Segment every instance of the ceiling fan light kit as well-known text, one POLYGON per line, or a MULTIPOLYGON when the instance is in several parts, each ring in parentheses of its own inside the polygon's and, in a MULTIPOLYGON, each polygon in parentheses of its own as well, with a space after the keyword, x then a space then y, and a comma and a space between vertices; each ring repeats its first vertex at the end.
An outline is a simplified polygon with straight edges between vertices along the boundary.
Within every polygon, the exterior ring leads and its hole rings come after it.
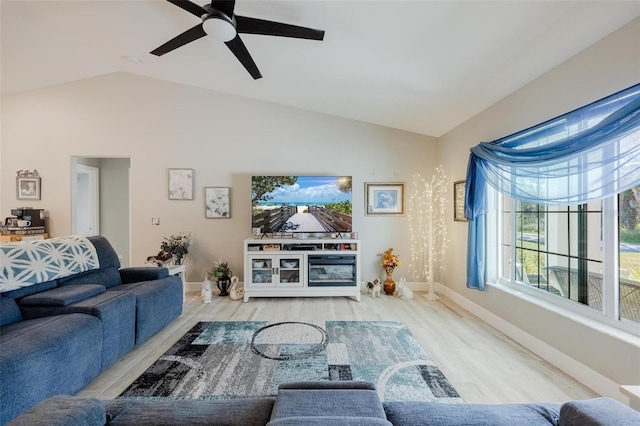
POLYGON ((239 16, 234 14, 235 0, 212 0, 210 5, 199 6, 187 0, 168 0, 169 2, 202 19, 202 23, 191 28, 150 52, 157 56, 161 56, 191 42, 208 35, 217 40, 223 41, 254 79, 262 78, 261 74, 238 34, 243 33, 307 39, 312 40, 323 40, 325 31, 254 18, 239 16))
POLYGON ((216 40, 224 42, 227 42, 235 38, 237 35, 236 27, 232 21, 222 14, 203 16, 203 21, 202 25, 205 32, 216 40))

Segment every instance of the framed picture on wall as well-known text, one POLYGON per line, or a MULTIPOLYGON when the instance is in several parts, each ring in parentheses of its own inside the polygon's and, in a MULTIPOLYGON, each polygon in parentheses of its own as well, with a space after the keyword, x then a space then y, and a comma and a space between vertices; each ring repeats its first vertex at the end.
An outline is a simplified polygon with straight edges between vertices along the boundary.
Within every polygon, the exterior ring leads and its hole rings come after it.
POLYGON ((41 177, 16 177, 16 198, 19 200, 41 200, 41 177))
POLYGON ((382 215, 403 216, 405 213, 405 183, 365 183, 365 215, 382 215))
POLYGON ((193 183, 194 173, 193 169, 175 169, 171 168, 168 173, 168 194, 170 200, 191 200, 194 198, 193 183))
POLYGON ((454 221, 461 221, 466 222, 467 220, 464 215, 465 189, 466 180, 463 180, 454 182, 454 221))
POLYGON ((231 218, 230 205, 230 187, 205 187, 205 218, 231 218))

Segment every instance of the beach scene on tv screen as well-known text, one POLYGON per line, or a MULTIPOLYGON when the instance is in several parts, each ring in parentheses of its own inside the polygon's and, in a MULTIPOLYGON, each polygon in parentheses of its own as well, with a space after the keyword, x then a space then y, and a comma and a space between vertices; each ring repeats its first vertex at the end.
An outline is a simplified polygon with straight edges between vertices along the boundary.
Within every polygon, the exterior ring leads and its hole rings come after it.
POLYGON ((286 232, 324 233, 343 232, 352 232, 352 176, 252 176, 252 228, 260 228, 261 233, 286 232))

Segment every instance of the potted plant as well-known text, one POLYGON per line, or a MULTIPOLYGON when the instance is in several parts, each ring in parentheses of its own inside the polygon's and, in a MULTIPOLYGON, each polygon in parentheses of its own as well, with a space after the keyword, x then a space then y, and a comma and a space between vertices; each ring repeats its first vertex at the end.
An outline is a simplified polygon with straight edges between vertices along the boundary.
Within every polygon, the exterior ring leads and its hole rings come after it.
POLYGON ((170 235, 169 237, 165 237, 161 244, 161 248, 162 252, 168 253, 172 255, 175 261, 175 265, 181 265, 189 251, 189 249, 191 242, 191 233, 185 234, 181 233, 177 235, 170 235))
POLYGON ((223 259, 219 259, 216 263, 208 272, 207 276, 210 281, 216 284, 220 291, 220 296, 226 296, 229 294, 228 291, 230 284, 232 273, 227 262, 223 261, 223 259))

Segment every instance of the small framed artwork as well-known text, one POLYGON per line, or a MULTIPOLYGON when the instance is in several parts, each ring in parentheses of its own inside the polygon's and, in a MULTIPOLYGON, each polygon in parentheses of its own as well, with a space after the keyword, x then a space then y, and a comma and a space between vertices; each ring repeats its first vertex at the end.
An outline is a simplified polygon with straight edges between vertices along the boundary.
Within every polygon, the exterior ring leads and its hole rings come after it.
POLYGON ((16 177, 16 198, 19 200, 41 200, 41 177, 16 177))
POLYGON ((405 183, 365 183, 365 215, 384 215, 403 216, 405 213, 405 183))
POLYGON ((191 200, 194 198, 193 183, 194 173, 193 169, 169 169, 168 175, 169 183, 169 191, 168 192, 170 200, 191 200))
POLYGON ((231 218, 230 205, 230 187, 205 187, 205 218, 231 218))
POLYGON ((461 221, 466 222, 467 220, 464 214, 465 192, 465 180, 463 180, 454 182, 454 221, 461 221))

